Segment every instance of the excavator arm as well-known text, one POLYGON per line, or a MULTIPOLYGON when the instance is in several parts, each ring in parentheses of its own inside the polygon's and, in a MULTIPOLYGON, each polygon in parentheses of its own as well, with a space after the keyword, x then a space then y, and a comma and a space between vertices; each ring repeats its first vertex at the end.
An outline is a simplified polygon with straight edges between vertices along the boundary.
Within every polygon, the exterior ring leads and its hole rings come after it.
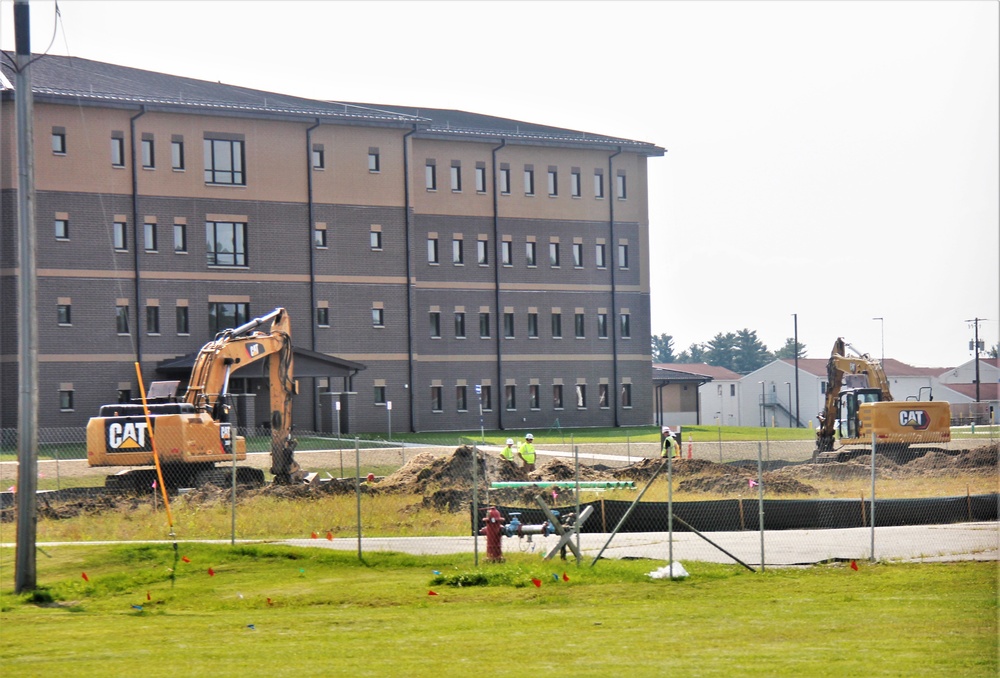
POLYGON ((881 392, 880 401, 892 401, 888 380, 880 363, 867 354, 847 356, 847 344, 843 338, 838 338, 833 347, 827 367, 828 381, 824 409, 819 415, 820 425, 817 431, 817 448, 820 453, 833 450, 837 420, 839 415, 839 399, 846 375, 864 375, 864 388, 876 388, 881 392))

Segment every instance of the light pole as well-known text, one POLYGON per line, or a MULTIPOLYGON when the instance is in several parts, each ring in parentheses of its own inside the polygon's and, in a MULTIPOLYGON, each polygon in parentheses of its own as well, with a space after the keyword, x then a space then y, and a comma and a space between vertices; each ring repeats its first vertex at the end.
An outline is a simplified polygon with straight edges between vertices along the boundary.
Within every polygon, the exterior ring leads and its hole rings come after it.
POLYGON ((799 353, 797 327, 797 313, 793 315, 794 346, 795 396, 795 413, 796 427, 801 426, 801 421, 799 403, 799 366, 798 368, 799 353))
POLYGON ((765 409, 765 382, 760 380, 761 390, 760 408, 761 412, 761 426, 766 428, 765 409))
POLYGON ((977 317, 972 320, 966 320, 967 323, 974 323, 974 343, 970 345, 970 349, 974 350, 975 360, 975 373, 976 395, 976 402, 980 403, 980 375, 979 356, 981 348, 978 331, 979 323, 986 319, 981 319, 977 317))
POLYGON ((791 399, 791 382, 785 382, 788 392, 788 404, 789 426, 790 429, 793 425, 792 422, 791 399))
POLYGON ((880 322, 881 334, 881 359, 880 364, 884 372, 884 358, 885 354, 884 347, 884 317, 875 317, 871 320, 876 320, 880 322))

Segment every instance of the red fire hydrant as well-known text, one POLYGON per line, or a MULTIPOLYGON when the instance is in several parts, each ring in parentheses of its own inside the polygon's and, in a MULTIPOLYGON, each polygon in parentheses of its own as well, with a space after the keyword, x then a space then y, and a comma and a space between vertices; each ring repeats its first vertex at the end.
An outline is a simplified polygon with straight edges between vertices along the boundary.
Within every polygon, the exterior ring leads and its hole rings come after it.
POLYGON ((485 525, 480 529, 479 534, 487 537, 487 560, 493 562, 503 562, 502 548, 503 526, 505 520, 496 507, 490 507, 482 521, 485 525))

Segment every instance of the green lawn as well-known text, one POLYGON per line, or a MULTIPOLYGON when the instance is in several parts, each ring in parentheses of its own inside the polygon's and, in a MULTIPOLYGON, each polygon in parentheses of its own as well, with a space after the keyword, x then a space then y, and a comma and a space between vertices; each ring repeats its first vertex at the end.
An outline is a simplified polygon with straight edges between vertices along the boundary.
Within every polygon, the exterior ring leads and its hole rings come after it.
POLYGON ((353 553, 259 545, 233 547, 181 543, 176 555, 169 544, 155 545, 50 547, 38 555, 39 590, 33 595, 12 595, 14 550, 0 550, 0 663, 6 676, 109 676, 361 675, 370 676, 571 675, 575 676, 750 675, 775 676, 997 676, 997 563, 860 564, 857 572, 843 565, 749 573, 741 567, 687 562, 688 580, 652 580, 645 574, 664 564, 656 561, 602 561, 594 569, 515 553, 507 563, 470 568, 468 556, 420 557, 373 553, 361 564, 353 553))

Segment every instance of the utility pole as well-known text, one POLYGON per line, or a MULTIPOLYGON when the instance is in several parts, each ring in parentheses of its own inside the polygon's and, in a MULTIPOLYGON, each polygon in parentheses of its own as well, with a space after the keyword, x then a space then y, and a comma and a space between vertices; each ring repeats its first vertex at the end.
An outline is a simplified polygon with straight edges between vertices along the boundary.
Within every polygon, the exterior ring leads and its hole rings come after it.
POLYGON ((978 330, 980 322, 989 319, 981 319, 977 317, 971 320, 965 322, 974 324, 974 342, 970 348, 974 350, 975 358, 975 373, 976 395, 976 402, 979 403, 981 398, 980 389, 980 367, 979 363, 980 343, 978 330))
POLYGON ((31 60, 29 7, 28 0, 15 0, 14 7, 16 54, 16 73, 15 88, 18 166, 18 188, 19 264, 20 270, 18 300, 19 374, 17 515, 15 569, 15 593, 36 589, 37 485, 38 411, 38 358, 36 287, 36 231, 34 224, 33 104, 29 70, 31 60))
POLYGON ((795 411, 796 427, 801 427, 801 421, 799 407, 799 372, 798 361, 799 353, 797 333, 797 314, 793 314, 794 324, 794 364, 795 404, 795 411))

